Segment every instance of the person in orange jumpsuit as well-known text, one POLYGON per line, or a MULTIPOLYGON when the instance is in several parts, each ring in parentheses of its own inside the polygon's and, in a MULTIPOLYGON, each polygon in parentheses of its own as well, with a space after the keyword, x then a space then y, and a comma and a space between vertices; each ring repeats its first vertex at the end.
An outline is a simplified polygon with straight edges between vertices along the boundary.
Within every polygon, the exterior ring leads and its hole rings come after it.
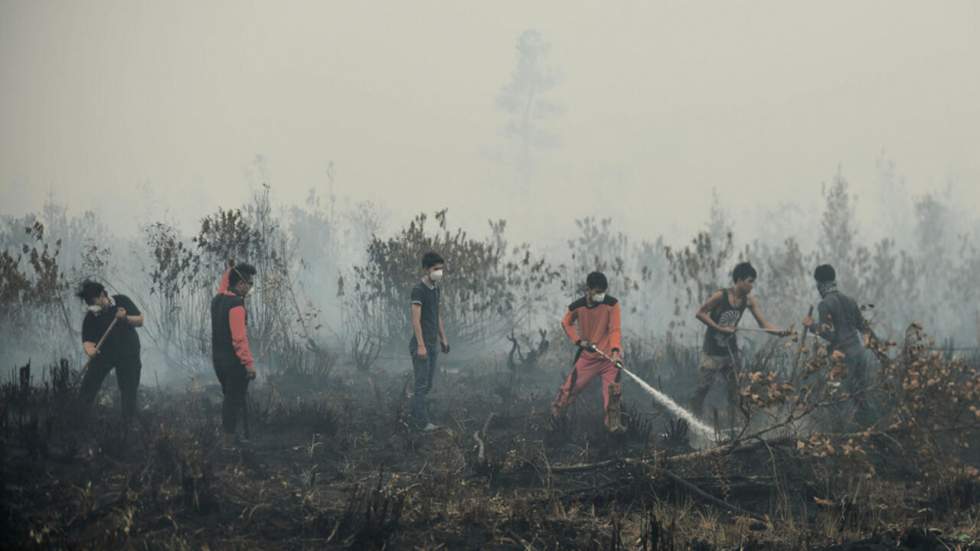
POLYGON ((621 360, 621 308, 618 300, 607 293, 608 285, 606 276, 600 272, 592 272, 587 276, 586 283, 587 290, 585 296, 571 303, 562 320, 562 325, 570 340, 578 346, 574 367, 561 387, 552 406, 552 416, 559 419, 567 407, 582 390, 596 378, 601 379, 606 428, 613 433, 625 432, 621 417, 621 398, 620 369, 615 364, 621 360), (608 354, 609 359, 603 358, 595 349, 608 354))

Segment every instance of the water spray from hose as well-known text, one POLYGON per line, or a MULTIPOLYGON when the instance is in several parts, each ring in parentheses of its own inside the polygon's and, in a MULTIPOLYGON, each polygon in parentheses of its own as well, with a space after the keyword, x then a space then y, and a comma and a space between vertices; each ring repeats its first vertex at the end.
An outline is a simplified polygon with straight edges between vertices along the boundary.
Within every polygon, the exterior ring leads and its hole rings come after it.
POLYGON ((621 361, 613 361, 607 354, 590 344, 588 350, 597 354, 607 360, 613 363, 624 373, 634 380, 637 384, 660 404, 677 417, 681 418, 688 423, 689 427, 699 434, 699 436, 709 439, 713 438, 715 434, 714 430, 706 424, 701 421, 690 412, 678 404, 667 395, 654 388, 639 377, 627 369, 621 361))

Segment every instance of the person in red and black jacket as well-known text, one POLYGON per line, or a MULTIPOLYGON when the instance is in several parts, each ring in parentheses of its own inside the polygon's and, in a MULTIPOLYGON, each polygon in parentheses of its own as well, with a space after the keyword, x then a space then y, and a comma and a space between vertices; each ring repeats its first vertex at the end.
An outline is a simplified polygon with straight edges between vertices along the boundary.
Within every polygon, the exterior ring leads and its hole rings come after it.
POLYGON ((256 372, 247 334, 247 314, 245 306, 245 299, 252 287, 256 269, 248 264, 232 264, 222 278, 217 294, 211 301, 212 339, 212 358, 215 371, 221 385, 224 396, 222 412, 222 420, 224 435, 224 446, 229 447, 234 445, 239 414, 245 410, 248 383, 255 378, 256 372))
POLYGON ((562 386, 552 407, 552 416, 558 418, 579 393, 597 376, 601 379, 606 428, 611 432, 617 433, 625 430, 621 420, 620 402, 621 398, 620 370, 615 363, 621 360, 621 308, 617 299, 607 294, 608 281, 602 272, 592 272, 586 277, 587 294, 571 304, 562 320, 562 325, 570 340, 578 346, 574 367, 562 386), (611 361, 592 351, 593 348, 608 354, 611 361))

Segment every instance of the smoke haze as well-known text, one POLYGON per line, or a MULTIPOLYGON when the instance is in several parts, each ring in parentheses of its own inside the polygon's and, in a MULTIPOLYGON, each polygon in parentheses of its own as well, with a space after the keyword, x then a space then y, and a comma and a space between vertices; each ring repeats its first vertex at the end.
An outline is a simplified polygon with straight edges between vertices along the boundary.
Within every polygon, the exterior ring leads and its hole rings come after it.
POLYGON ((101 212, 112 231, 124 231, 162 212, 188 230, 216 206, 241 204, 257 181, 254 159, 258 154, 280 201, 299 204, 312 186, 329 192, 328 166, 333 162, 333 191, 342 197, 380 202, 398 220, 445 205, 464 226, 482 230, 487 218, 509 218, 515 237, 549 242, 573 229, 572 220, 583 215, 612 216, 629 234, 685 238, 703 222, 713 188, 719 190, 741 236, 766 235, 765 213, 788 203, 815 225, 820 183, 831 179, 839 166, 859 198, 858 215, 869 238, 896 210, 880 200, 883 167, 890 163, 903 198, 945 190, 973 219, 980 199, 980 42, 977 3, 837 2, 805 5, 780 2, 656 4, 637 2, 571 7, 566 3, 499 2, 464 6, 431 1, 381 7, 346 3, 137 2, 96 1, 83 3, 11 2, 0 3, 0 121, 0 211, 9 215, 38 209, 49 193, 75 209, 101 212), (539 32, 557 78, 548 95, 557 113, 540 123, 556 140, 538 152, 528 186, 517 183, 498 95, 511 79, 517 60, 516 40, 528 28, 539 32))

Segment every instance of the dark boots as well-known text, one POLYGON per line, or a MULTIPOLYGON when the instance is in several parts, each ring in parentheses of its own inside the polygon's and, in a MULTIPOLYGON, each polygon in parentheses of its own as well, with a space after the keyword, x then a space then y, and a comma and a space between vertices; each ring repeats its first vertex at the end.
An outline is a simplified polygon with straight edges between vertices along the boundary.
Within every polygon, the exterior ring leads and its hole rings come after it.
POLYGON ((625 432, 626 428, 622 423, 622 410, 621 402, 622 388, 620 383, 611 383, 608 387, 609 395, 608 406, 606 412, 605 424, 608 431, 615 434, 625 432))

